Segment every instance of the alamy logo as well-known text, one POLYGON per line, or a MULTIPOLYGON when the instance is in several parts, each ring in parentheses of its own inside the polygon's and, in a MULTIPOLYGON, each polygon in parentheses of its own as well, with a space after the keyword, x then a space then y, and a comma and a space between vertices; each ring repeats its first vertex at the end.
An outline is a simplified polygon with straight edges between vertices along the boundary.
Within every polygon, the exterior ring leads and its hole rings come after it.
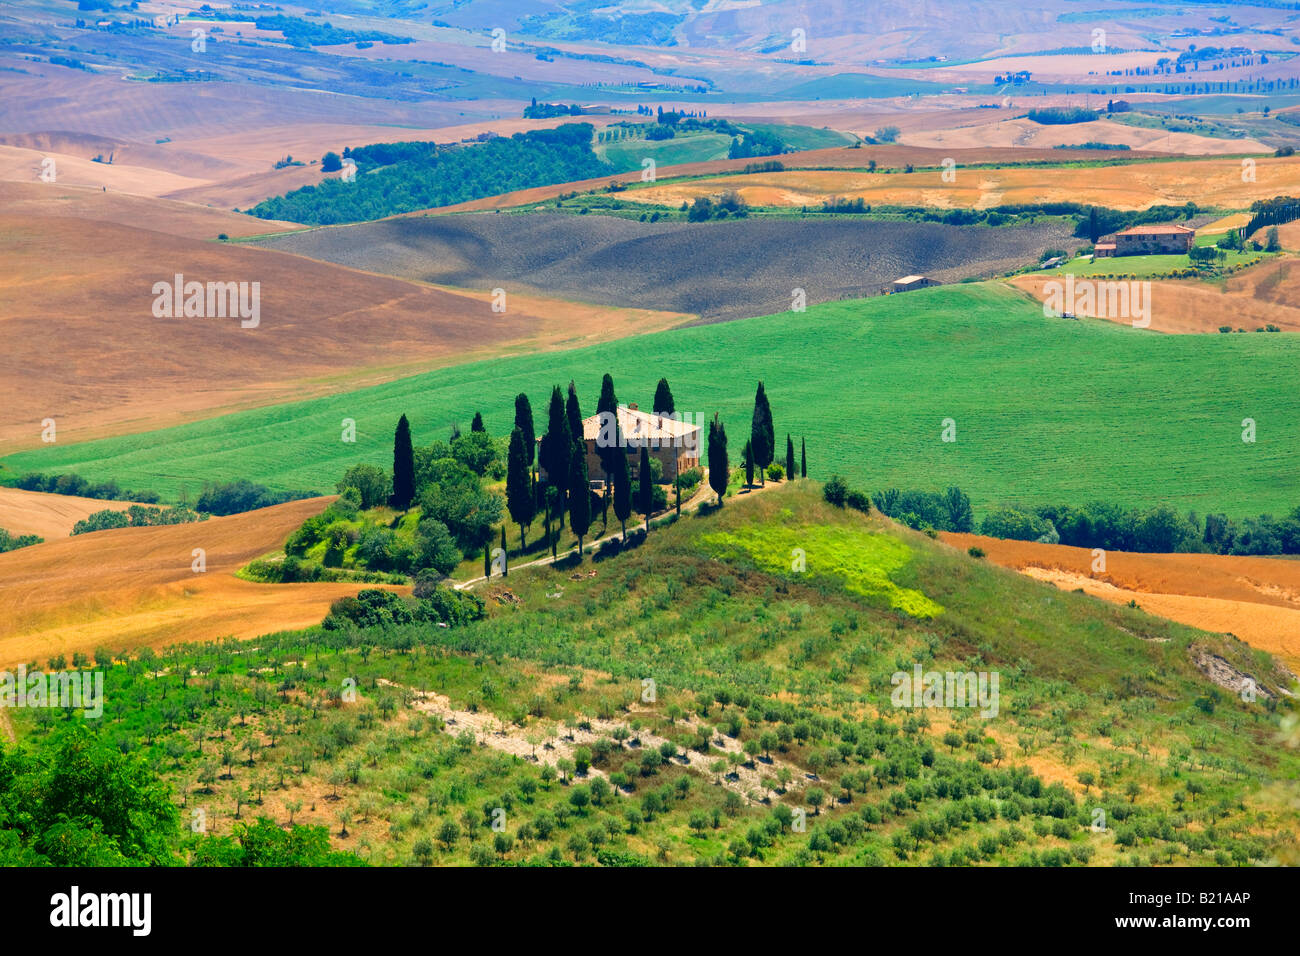
POLYGON ((0 707, 23 708, 47 708, 82 709, 85 718, 99 718, 103 715, 104 672, 63 671, 51 673, 36 671, 28 673, 25 665, 20 665, 16 674, 9 671, 0 671, 0 707))
POLYGON ((1055 279, 1044 286, 1043 313, 1045 317, 1056 317, 1081 315, 1094 318, 1131 319, 1133 328, 1148 328, 1151 321, 1151 283, 1147 281, 1114 281, 1076 280, 1074 275, 1068 273, 1063 284, 1055 279))
POLYGON ((178 273, 170 283, 164 280, 154 283, 151 293, 155 296, 152 311, 155 318, 216 318, 239 317, 241 328, 257 328, 260 323, 260 282, 211 282, 185 281, 183 275, 178 273))
POLYGON ((924 672, 920 664, 916 664, 912 674, 901 671, 893 673, 891 680, 894 689, 891 693, 891 703, 898 708, 932 708, 979 707, 981 718, 997 717, 999 706, 999 672, 924 672))
MULTIPOLYGON (((668 448, 682 448, 693 453, 697 451, 701 429, 706 419, 703 413, 657 413, 631 418, 633 429, 619 426, 618 416, 608 410, 598 413, 599 431, 595 442, 599 448, 639 448, 643 446, 651 449, 668 448), (678 428, 665 424, 670 422, 687 426, 678 428), (649 420, 650 424, 643 426, 642 419, 649 420)), ((620 411, 630 416, 630 407, 620 405, 620 411)))
POLYGON ((150 893, 81 893, 78 886, 73 885, 68 893, 56 893, 51 898, 50 926, 62 928, 93 927, 130 927, 136 937, 148 936, 151 931, 151 913, 152 901, 150 893))

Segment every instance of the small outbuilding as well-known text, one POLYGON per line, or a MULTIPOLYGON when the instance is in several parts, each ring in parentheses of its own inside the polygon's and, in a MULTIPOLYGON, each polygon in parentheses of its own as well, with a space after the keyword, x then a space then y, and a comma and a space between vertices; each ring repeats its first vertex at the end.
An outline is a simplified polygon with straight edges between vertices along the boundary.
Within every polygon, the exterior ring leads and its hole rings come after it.
POLYGON ((892 291, 895 293, 909 291, 922 288, 941 285, 939 281, 920 275, 911 275, 900 278, 893 283, 892 291))

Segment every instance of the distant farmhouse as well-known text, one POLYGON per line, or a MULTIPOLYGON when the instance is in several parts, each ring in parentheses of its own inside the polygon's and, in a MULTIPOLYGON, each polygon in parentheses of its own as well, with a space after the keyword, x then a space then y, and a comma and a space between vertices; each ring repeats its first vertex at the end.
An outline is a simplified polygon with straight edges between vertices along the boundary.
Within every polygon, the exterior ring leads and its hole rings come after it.
MULTIPOLYGON (((679 473, 699 466, 700 444, 700 427, 672 416, 640 411, 635 402, 619 407, 617 413, 619 432, 624 444, 632 479, 637 480, 642 446, 648 447, 650 457, 660 460, 664 481, 673 481, 679 473)), ((599 414, 583 420, 583 439, 585 445, 589 480, 603 482, 606 477, 598 451, 598 441, 601 437, 602 424, 599 414)))
POLYGON ((1187 254, 1193 247, 1195 231, 1179 224, 1135 226, 1099 240, 1094 247, 1094 258, 1102 258, 1135 255, 1168 254, 1187 254))
POLYGON ((900 278, 893 283, 892 292, 896 293, 934 286, 942 285, 939 281, 920 275, 911 275, 900 278))

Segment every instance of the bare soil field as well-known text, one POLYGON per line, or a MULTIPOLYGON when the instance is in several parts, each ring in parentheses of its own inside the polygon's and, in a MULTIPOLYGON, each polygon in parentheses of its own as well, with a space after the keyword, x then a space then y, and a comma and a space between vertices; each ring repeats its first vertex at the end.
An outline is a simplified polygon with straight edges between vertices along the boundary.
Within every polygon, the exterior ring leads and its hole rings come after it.
POLYGON ((333 600, 373 585, 338 583, 268 585, 239 580, 233 573, 251 559, 278 550, 289 533, 333 499, 319 498, 292 502, 267 509, 190 524, 101 531, 0 554, 0 589, 4 594, 5 613, 0 616, 0 666, 45 661, 52 656, 105 647, 123 649, 234 637, 242 640, 278 630, 304 627, 322 620, 333 600), (192 571, 196 547, 205 551, 206 572, 192 571))
POLYGON ((1148 612, 1208 631, 1231 633, 1255 647, 1278 656, 1293 671, 1300 669, 1300 560, 1260 557, 1189 554, 1151 554, 1107 552, 1105 573, 1092 573, 1093 554, 1090 549, 990 538, 981 535, 942 533, 942 540, 957 548, 982 547, 990 561, 1070 590, 1082 588, 1085 592, 1115 603, 1134 601, 1148 612))
MULTIPOLYGON (((1265 262, 1228 278, 1220 284, 1196 280, 1151 280, 1151 330, 1177 334, 1217 334, 1223 325, 1250 331, 1272 324, 1287 332, 1300 332, 1300 259, 1282 258, 1265 262)), ((1064 281, 1051 275, 1035 274, 1016 277, 1007 281, 1042 302, 1046 299, 1046 283, 1064 281)), ((1108 316, 1100 316, 1130 326, 1132 319, 1108 316)), ((1122 271, 1122 259, 1117 259, 1117 272, 1122 271)))
POLYGON ((542 213, 519 215, 489 214, 398 218, 257 240, 258 244, 364 270, 448 285, 545 291, 583 301, 693 314, 708 322, 782 312, 791 308, 793 288, 805 288, 808 304, 873 295, 900 276, 922 272, 944 281, 1003 272, 1066 240, 1069 232, 1056 223, 1014 228, 961 228, 931 223, 857 221, 739 220, 701 224, 677 222, 645 223, 615 217, 542 213))
POLYGON ((940 149, 1004 147, 1052 148, 1059 145, 1074 145, 1090 142, 1105 142, 1129 146, 1134 150, 1194 155, 1216 155, 1273 152, 1254 139, 1225 139, 1130 126, 1103 119, 1086 123, 1065 125, 1042 125, 1025 118, 999 120, 949 129, 908 132, 900 135, 903 144, 940 149))
MULTIPOLYGON (((818 208, 833 196, 848 199, 862 198, 866 203, 947 208, 987 208, 1005 204, 1064 202, 1092 203, 1118 209, 1144 209, 1157 204, 1180 205, 1192 200, 1198 204, 1245 208, 1254 200, 1294 194, 1300 189, 1300 157, 1256 159, 1256 182, 1243 182, 1241 159, 1200 159, 1095 167, 1045 167, 961 168, 964 159, 953 156, 958 164, 952 182, 944 182, 940 168, 901 173, 801 169, 665 183, 620 193, 622 200, 675 207, 701 196, 714 197, 733 189, 753 205, 818 208)), ((1079 158, 1056 150, 1053 158, 1060 163, 1079 158)))
POLYGON ((165 235, 196 239, 214 239, 223 233, 233 238, 304 229, 300 224, 258 219, 250 216, 171 200, 153 199, 63 184, 0 182, 0 216, 32 220, 72 220, 132 227, 165 235))
MULTIPOLYGON (((71 215, 41 216, 44 206, 19 192, 16 210, 0 203, 0 333, 8 346, 0 358, 0 446, 7 452, 39 444, 42 419, 55 418, 59 442, 173 425, 232 410, 289 401, 390 380, 438 366, 523 349, 545 351, 671 327, 690 320, 686 314, 576 305, 525 295, 512 298, 507 313, 492 313, 489 293, 441 289, 384 276, 371 275, 270 250, 196 239, 71 215), (260 283, 260 325, 242 329, 239 318, 155 318, 153 283, 173 283, 177 273, 187 281, 260 283)), ((189 206, 198 214, 183 226, 155 211, 172 229, 207 232, 214 216, 258 222, 189 206)))
POLYGON ((70 536, 74 524, 94 513, 105 510, 124 511, 133 505, 131 501, 109 500, 28 491, 0 486, 0 527, 16 535, 35 534, 49 540, 70 536))

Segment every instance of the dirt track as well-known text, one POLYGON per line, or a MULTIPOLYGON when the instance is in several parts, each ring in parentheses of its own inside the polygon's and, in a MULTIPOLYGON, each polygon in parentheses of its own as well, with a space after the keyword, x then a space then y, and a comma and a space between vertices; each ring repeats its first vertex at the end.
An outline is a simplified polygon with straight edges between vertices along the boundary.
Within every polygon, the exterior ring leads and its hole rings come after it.
POLYGON ((943 541, 964 550, 973 545, 982 548, 993 562, 1069 590, 1077 589, 1115 603, 1134 601, 1148 612, 1208 631, 1231 633, 1253 646, 1277 655, 1295 672, 1300 673, 1300 560, 1264 557, 1193 554, 1151 554, 1107 552, 1104 572, 1092 572, 1093 553, 1090 549, 989 538, 981 535, 944 533, 943 541))

